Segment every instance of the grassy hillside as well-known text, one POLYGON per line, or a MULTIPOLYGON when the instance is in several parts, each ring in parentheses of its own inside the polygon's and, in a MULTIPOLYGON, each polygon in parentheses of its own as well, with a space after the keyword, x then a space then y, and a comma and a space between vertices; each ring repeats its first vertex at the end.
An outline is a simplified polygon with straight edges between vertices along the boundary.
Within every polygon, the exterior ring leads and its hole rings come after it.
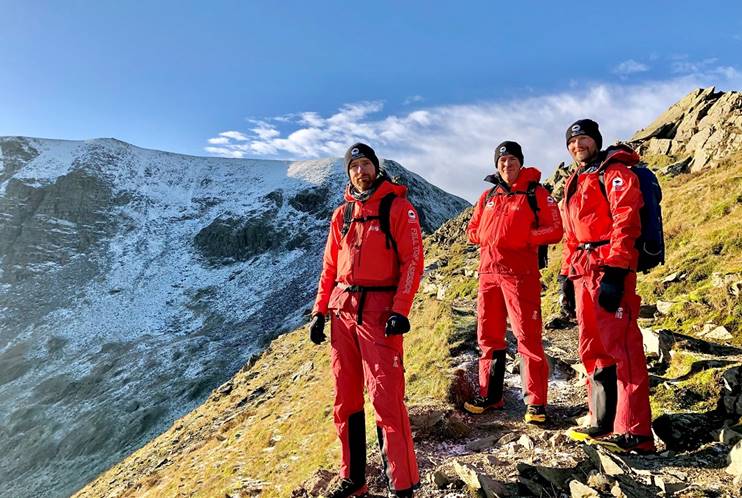
POLYGON ((729 286, 716 284, 720 277, 729 274, 732 281, 742 281, 742 151, 727 158, 717 168, 698 173, 680 175, 673 178, 660 177, 663 190, 663 211, 667 249, 666 264, 639 278, 639 290, 645 301, 654 302, 658 300, 673 302, 670 313, 656 325, 682 332, 697 333, 705 322, 723 325, 735 336, 734 343, 742 346, 742 301, 730 291, 729 286), (663 283, 664 278, 678 272, 678 281, 663 283))

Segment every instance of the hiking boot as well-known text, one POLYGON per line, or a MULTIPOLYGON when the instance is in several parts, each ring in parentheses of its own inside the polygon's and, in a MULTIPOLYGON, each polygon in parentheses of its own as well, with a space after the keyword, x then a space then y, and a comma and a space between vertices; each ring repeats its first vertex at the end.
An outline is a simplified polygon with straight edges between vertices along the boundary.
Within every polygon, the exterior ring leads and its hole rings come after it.
POLYGON ((504 406, 504 402, 503 398, 498 401, 491 401, 480 396, 477 396, 467 402, 465 402, 463 406, 466 411, 473 414, 479 414, 483 413, 488 410, 493 409, 502 409, 504 406))
POLYGON ((596 440, 611 435, 611 430, 605 430, 599 427, 589 426, 591 427, 578 427, 569 429, 566 433, 566 436, 574 441, 583 442, 588 442, 592 440, 596 440))
POLYGON ((406 489, 408 490, 398 491, 389 491, 388 496, 390 498, 413 498, 413 490, 411 489, 406 489))
POLYGON ((600 446, 611 452, 618 453, 634 453, 645 454, 656 453, 656 448, 652 436, 643 436, 628 434, 615 434, 599 439, 588 440, 588 444, 600 446))
POLYGON ((541 425, 546 423, 546 413, 545 406, 541 405, 528 405, 526 411, 524 418, 525 423, 537 425, 541 425))
POLYGON ((361 483, 357 483, 347 478, 340 478, 335 481, 325 492, 320 498, 342 498, 366 496, 368 492, 368 487, 365 482, 361 483))

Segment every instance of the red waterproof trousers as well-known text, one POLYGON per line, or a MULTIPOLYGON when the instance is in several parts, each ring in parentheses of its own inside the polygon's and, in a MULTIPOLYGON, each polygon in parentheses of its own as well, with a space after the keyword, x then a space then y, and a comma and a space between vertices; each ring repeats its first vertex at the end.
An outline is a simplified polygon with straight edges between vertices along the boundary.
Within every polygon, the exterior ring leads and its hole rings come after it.
MULTIPOLYGON (((385 337, 384 328, 390 312, 374 310, 372 305, 364 310, 362 325, 357 324, 357 313, 353 310, 331 310, 331 358, 336 390, 333 415, 338 435, 341 442, 341 476, 351 479, 357 469, 353 469, 356 451, 365 451, 365 427, 350 423, 358 413, 363 413, 365 384, 374 409, 382 457, 390 487, 395 491, 407 490, 419 485, 419 476, 408 415, 404 402, 405 388, 403 360, 403 339, 401 335, 385 337)), ((383 296, 369 296, 370 301, 383 296)))
POLYGON ((507 350, 506 335, 506 312, 510 319, 511 325, 518 342, 518 350, 521 356, 521 376, 523 383, 522 387, 525 403, 532 405, 545 405, 547 401, 548 377, 548 367, 542 344, 542 322, 540 309, 540 298, 541 286, 538 271, 529 274, 517 275, 486 273, 480 275, 478 301, 478 341, 482 354, 479 361, 479 373, 480 395, 487 399, 490 392, 491 372, 492 363, 495 352, 507 350))
MULTIPOLYGON (((644 357, 642 336, 637 321, 640 305, 640 298, 636 293, 636 273, 630 271, 625 278, 623 299, 619 308, 615 313, 607 312, 598 302, 598 297, 602 272, 596 269, 578 277, 574 281, 576 304, 576 313, 580 331, 579 342, 579 353, 582 362, 589 374, 600 368, 616 365, 617 393, 616 415, 612 431, 619 434, 651 435, 651 414, 649 400, 649 389, 648 374, 644 357)), ((588 392, 591 415, 594 411, 592 394, 588 392)), ((588 383, 589 391, 592 384, 588 383)))

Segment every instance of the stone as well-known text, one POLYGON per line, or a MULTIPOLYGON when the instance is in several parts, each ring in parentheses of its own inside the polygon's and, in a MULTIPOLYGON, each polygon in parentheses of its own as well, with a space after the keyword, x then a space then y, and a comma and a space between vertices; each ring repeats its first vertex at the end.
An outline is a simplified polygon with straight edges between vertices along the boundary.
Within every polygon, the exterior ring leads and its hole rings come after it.
POLYGON ((600 492, 609 493, 612 485, 612 481, 610 481, 606 475, 597 471, 593 470, 588 476, 587 485, 596 490, 600 492))
POLYGON ((435 427, 444 422, 447 413, 445 410, 426 407, 419 410, 414 408, 410 408, 409 416, 411 428, 415 433, 427 433, 434 429, 435 427))
POLYGON ((474 452, 480 452, 487 449, 494 447, 496 442, 500 438, 497 436, 489 436, 477 439, 466 444, 465 448, 469 451, 474 452))
POLYGON ((587 376, 587 372, 585 366, 581 363, 575 363, 570 366, 578 373, 578 378, 586 378, 587 376))
POLYGON ((618 476, 626 474, 627 465, 619 457, 589 445, 583 445, 582 448, 594 465, 605 474, 609 476, 618 476))
POLYGON ((485 475, 479 475, 479 481, 481 486, 481 490, 487 498, 504 498, 512 495, 504 484, 485 475))
POLYGON ((448 486, 451 482, 451 481, 446 473, 439 469, 437 469, 432 473, 431 477, 431 481, 438 489, 442 489, 448 486))
POLYGON ((600 494, 595 490, 577 480, 573 480, 569 482, 569 486, 570 494, 571 498, 600 498, 600 494))
POLYGON ((503 446, 515 441, 519 439, 519 433, 515 432, 511 432, 502 436, 498 439, 497 443, 499 446, 503 446))
POLYGON ((738 441, 732 449, 727 457, 727 463, 728 465, 725 470, 728 473, 735 476, 735 480, 738 478, 742 478, 742 441, 738 441))
POLYGON ((454 461, 453 466, 456 473, 465 484, 470 488, 474 490, 478 490, 482 488, 479 480, 478 472, 472 467, 468 465, 459 463, 458 461, 454 461))
POLYGON ((680 281, 685 277, 684 273, 677 272, 673 272, 662 280, 662 283, 672 283, 680 281))
POLYGON ((447 419, 442 432, 446 436, 452 439, 460 439, 469 436, 472 431, 471 427, 463 421, 461 419, 459 415, 455 414, 447 419))
POLYGON ((525 434, 524 434, 522 435, 521 435, 517 442, 518 445, 522 446, 526 449, 529 450, 533 450, 535 446, 533 440, 525 434))
POLYGON ((711 431, 715 422, 714 419, 705 413, 666 413, 656 418, 653 422, 652 426, 657 437, 664 443, 668 450, 679 451, 687 451, 697 449, 702 445, 712 440, 711 431))
POLYGON ((641 304, 639 314, 639 318, 654 318, 655 313, 657 313, 657 306, 654 304, 641 304))
POLYGON ((687 173, 690 171, 690 165, 693 157, 686 157, 686 158, 671 164, 666 167, 662 170, 662 174, 670 176, 674 176, 687 173))
POLYGON ((534 480, 518 475, 519 496, 520 495, 527 493, 534 496, 548 496, 546 488, 542 485, 534 480))
POLYGON ((733 339, 735 337, 723 326, 718 326, 704 335, 704 337, 708 339, 712 339, 721 341, 725 341, 733 339))
POLYGON ((444 299, 446 294, 447 288, 448 287, 443 286, 439 286, 439 287, 436 293, 436 299, 440 301, 444 299))
POLYGON ((664 315, 668 315, 671 311, 672 307, 675 303, 674 302, 664 301, 658 300, 656 303, 657 310, 660 314, 664 315))
POLYGON ((567 487, 568 483, 574 474, 574 469, 542 466, 536 466, 535 468, 539 475, 545 479, 557 489, 562 489, 567 487))

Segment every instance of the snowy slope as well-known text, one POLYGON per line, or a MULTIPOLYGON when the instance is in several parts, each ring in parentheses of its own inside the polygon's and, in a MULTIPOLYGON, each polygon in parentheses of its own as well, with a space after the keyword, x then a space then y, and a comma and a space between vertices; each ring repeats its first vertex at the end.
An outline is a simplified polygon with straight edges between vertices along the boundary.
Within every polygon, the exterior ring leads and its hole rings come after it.
MULTIPOLYGON (((340 159, 292 162, 193 157, 143 149, 112 139, 78 142, 8 137, 0 139, 0 449, 0 496, 65 496, 166 428, 169 423, 201 402, 213 388, 233 375, 270 338, 301 323, 314 294, 329 217, 347 180, 340 159)), ((410 187, 410 198, 420 212, 425 228, 430 231, 468 205, 390 161, 385 166, 410 187)))

